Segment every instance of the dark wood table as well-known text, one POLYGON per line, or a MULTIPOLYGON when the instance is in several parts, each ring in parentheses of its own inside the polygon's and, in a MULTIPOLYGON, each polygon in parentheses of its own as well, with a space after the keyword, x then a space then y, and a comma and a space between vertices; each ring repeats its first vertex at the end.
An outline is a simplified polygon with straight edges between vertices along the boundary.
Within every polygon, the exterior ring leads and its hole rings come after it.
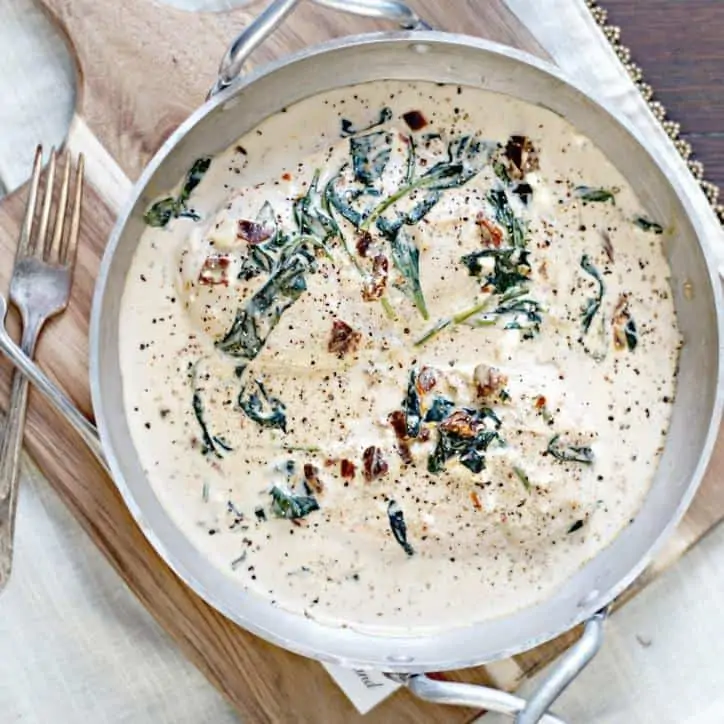
POLYGON ((632 50, 632 60, 643 68, 645 79, 656 91, 656 98, 666 107, 669 117, 682 125, 682 136, 692 144, 695 158, 705 164, 705 178, 720 187, 724 195, 724 0, 601 0, 600 5, 608 10, 610 24, 620 26, 622 30, 621 43, 632 50))

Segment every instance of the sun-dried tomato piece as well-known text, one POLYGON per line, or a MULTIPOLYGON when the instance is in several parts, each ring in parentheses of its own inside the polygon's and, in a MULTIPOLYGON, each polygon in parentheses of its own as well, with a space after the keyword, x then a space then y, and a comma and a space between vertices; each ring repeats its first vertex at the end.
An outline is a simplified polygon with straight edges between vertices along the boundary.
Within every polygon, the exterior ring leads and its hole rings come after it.
POLYGON ((476 388, 477 396, 482 400, 489 398, 503 389, 508 380, 507 377, 500 373, 496 368, 482 364, 475 367, 474 377, 476 388))
POLYGON ((347 459, 342 459, 340 462, 340 473, 342 477, 346 479, 350 479, 354 478, 356 471, 356 467, 354 463, 347 459))
POLYGON ((425 394, 434 388, 437 383, 437 373, 433 368, 427 367, 423 367, 417 377, 416 383, 417 391, 421 394, 425 394))
POLYGON ((514 135, 509 138, 505 148, 505 154, 509 161, 507 172, 511 179, 521 179, 529 172, 539 169, 539 155, 532 142, 528 137, 519 135, 514 135))
POLYGON ((399 441, 397 447, 398 452, 403 463, 410 466, 413 462, 413 458, 409 444, 405 441, 399 441))
POLYGON ((363 464, 364 476, 368 482, 376 479, 386 474, 389 469, 387 462, 383 458, 381 449, 376 446, 369 446, 363 453, 363 464))
POLYGON ((339 319, 334 319, 328 345, 328 352, 335 354, 341 359, 349 352, 354 352, 357 348, 361 339, 361 334, 353 329, 350 325, 339 319))
POLYGON ((212 254, 206 258, 201 268, 198 279, 199 284, 206 285, 219 285, 228 286, 228 269, 230 262, 228 255, 220 254, 212 254))
POLYGON ((406 464, 411 464, 413 460, 408 440, 407 429, 407 422, 405 413, 400 410, 396 410, 389 414, 387 419, 394 431, 398 442, 397 449, 401 459, 406 464))
POLYGON ((484 247, 488 248, 492 247, 499 248, 503 240, 504 234, 503 229, 494 222, 487 218, 483 212, 478 212, 475 223, 480 229, 481 242, 484 247))
POLYGON ((402 117, 405 122, 412 131, 418 131, 428 125, 428 122, 424 115, 418 110, 412 110, 403 114, 402 117))
POLYGON ((305 480, 314 493, 319 494, 323 492, 324 486, 319 477, 319 469, 314 465, 310 463, 304 463, 304 474, 305 480))
POLYGON ((274 231, 269 227, 254 221, 244 219, 240 219, 237 224, 237 236, 241 238, 251 245, 257 245, 267 240, 273 235, 274 231))
POLYGON ((440 429, 464 438, 473 437, 475 433, 474 419, 471 415, 463 410, 458 410, 454 412, 439 425, 440 429))
POLYGON ((543 409, 546 405, 547 401, 545 397, 546 396, 540 395, 536 398, 535 403, 535 408, 541 410, 539 409, 543 409))
POLYGON ((358 254, 363 257, 366 257, 370 246, 373 240, 371 235, 369 231, 365 230, 357 233, 355 245, 358 254))
POLYGON ((627 294, 621 294, 617 302, 612 318, 612 325, 614 348, 621 351, 627 347, 631 350, 636 348, 638 340, 635 325, 633 322, 629 308, 629 300, 627 294))
POLYGON ((379 254, 373 258, 372 270, 371 277, 364 284, 362 290, 362 296, 365 301, 373 301, 378 300, 384 295, 386 288, 389 269, 389 263, 386 256, 379 254))
POLYGON ((471 491, 470 496, 473 507, 478 510, 482 510, 482 504, 478 495, 476 491, 471 491))
POLYGON ((388 415, 388 421, 392 427, 398 440, 404 440, 407 436, 407 428, 406 417, 403 411, 397 409, 388 415))

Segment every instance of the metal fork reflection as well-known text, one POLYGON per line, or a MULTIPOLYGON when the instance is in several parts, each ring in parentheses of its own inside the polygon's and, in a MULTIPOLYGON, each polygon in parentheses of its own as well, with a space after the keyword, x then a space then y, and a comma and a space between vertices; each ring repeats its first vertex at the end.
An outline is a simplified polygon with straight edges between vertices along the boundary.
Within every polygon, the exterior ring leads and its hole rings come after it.
MULTIPOLYGON (((33 357, 38 337, 46 321, 64 310, 69 300, 78 242, 83 183, 83 155, 79 156, 76 168, 74 190, 70 196, 71 162, 69 156, 59 157, 55 150, 51 152, 42 192, 41 183, 43 154, 40 145, 36 151, 25 216, 18 244, 10 287, 10 298, 20 312, 23 325, 21 349, 29 358, 33 357), (56 185, 56 174, 61 165, 63 169, 61 182, 56 185)), ((13 377, 10 401, 5 429, 0 448, 0 591, 7 584, 12 568, 14 526, 17 497, 19 460, 22 443, 27 403, 28 379, 16 372, 13 377)))

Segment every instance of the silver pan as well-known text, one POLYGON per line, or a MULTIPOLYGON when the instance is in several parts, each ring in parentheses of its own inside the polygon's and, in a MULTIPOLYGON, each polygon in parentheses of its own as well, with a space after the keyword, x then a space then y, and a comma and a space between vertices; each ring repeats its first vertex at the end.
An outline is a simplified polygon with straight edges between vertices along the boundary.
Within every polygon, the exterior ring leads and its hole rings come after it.
POLYGON ((242 627, 277 645, 317 660, 389 672, 423 697, 518 714, 519 724, 557 719, 543 712, 598 649, 606 606, 638 576, 662 541, 670 534, 691 501, 708 463, 722 412, 721 375, 722 303, 720 286, 699 225, 688 202, 636 138, 628 123, 550 65, 528 55, 477 38, 432 31, 400 3, 383 0, 319 0, 323 5, 397 20, 406 31, 348 37, 305 50, 245 75, 239 74, 248 54, 281 22, 298 0, 276 0, 237 39, 227 52, 210 97, 166 142, 143 173, 115 227, 104 256, 94 296, 90 337, 92 398, 105 458, 125 502, 153 546, 177 575, 210 604, 242 627), (651 491, 634 521, 605 549, 547 599, 514 614, 465 628, 430 634, 391 637, 329 627, 270 605, 268 601, 243 593, 230 577, 213 567, 173 523, 146 478, 126 422, 119 356, 119 311, 126 275, 144 226, 142 214, 152 200, 176 184, 197 157, 218 153, 263 119, 298 100, 334 88, 384 78, 457 83, 509 94, 561 114, 595 142, 630 182, 651 215, 675 221, 676 232, 663 243, 671 267, 674 300, 684 340, 671 427, 651 491), (587 621, 586 633, 528 704, 513 696, 468 685, 433 682, 423 672, 469 667, 527 650, 568 630, 587 621))

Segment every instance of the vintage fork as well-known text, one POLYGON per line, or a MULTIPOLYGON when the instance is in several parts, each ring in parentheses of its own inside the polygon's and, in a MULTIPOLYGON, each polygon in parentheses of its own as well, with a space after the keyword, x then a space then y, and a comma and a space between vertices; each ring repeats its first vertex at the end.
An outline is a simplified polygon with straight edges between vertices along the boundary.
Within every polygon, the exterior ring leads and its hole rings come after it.
MULTIPOLYGON (((51 152, 40 206, 39 195, 43 152, 42 147, 37 146, 24 221, 19 240, 10 285, 10 298, 20 312, 23 324, 21 346, 26 355, 33 357, 38 336, 46 320, 64 310, 69 300, 79 232, 84 160, 82 154, 78 157, 73 198, 69 201, 71 166, 70 156, 66 155, 62 179, 54 205, 55 175, 60 164, 55 149, 51 152), (51 211, 55 204, 55 218, 51 236, 50 231, 51 211)), ((7 584, 12 568, 14 522, 17 500, 19 458, 22 444, 27 401, 28 382, 22 374, 14 372, 10 400, 4 434, 0 443, 0 591, 7 584)))

